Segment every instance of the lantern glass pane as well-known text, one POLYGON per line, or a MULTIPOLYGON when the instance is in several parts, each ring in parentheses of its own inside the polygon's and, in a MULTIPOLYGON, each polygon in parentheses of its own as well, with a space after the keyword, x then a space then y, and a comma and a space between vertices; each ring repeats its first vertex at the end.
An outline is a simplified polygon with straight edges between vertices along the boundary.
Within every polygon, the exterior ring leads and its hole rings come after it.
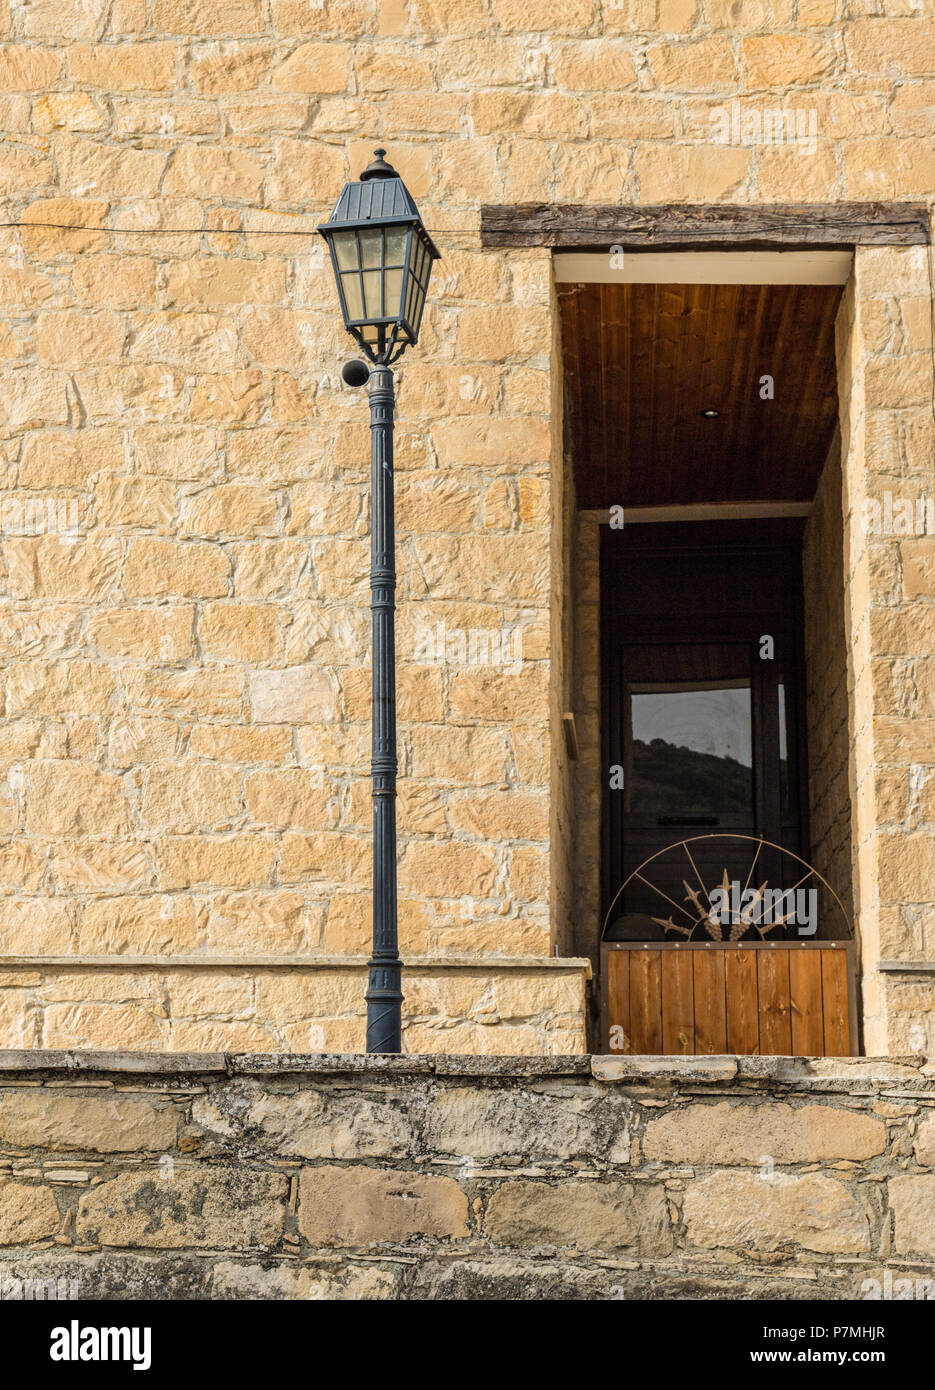
POLYGON ((360 230, 358 234, 361 248, 361 265, 363 269, 377 269, 381 266, 382 258, 382 231, 378 228, 360 230))
POLYGON ((412 314, 417 287, 416 275, 418 262, 419 248, 419 238, 414 234, 411 241, 410 249, 409 270, 406 301, 405 318, 411 325, 412 321, 412 314))
POLYGON ((423 289, 419 288, 414 296, 412 312, 409 319, 413 332, 417 334, 422 313, 425 298, 423 289))
POLYGON ((384 316, 382 297, 383 276, 381 270, 368 270, 363 272, 365 306, 364 315, 368 320, 380 319, 384 316))
POLYGON ((418 336, 426 300, 428 284, 431 272, 432 259, 427 242, 421 242, 419 264, 419 288, 411 322, 414 333, 418 336))
POLYGON ((390 266, 403 266, 405 262, 406 241, 408 228, 391 227, 386 229, 386 252, 385 265, 390 266))
POLYGON ((347 313, 349 320, 361 320, 364 316, 364 307, 362 295, 360 277, 356 271, 342 274, 341 279, 344 294, 347 313))
POLYGON ((417 336, 419 332, 423 312, 425 303, 425 297, 424 293, 420 293, 416 305, 412 322, 413 333, 417 336))
POLYGON ((358 258, 357 239, 354 231, 345 231, 333 233, 333 244, 337 263, 339 270, 344 271, 356 269, 358 265, 358 258))
POLYGON ((401 299, 403 279, 403 269, 390 269, 385 272, 385 280, 386 312, 388 316, 398 317, 401 309, 401 299))

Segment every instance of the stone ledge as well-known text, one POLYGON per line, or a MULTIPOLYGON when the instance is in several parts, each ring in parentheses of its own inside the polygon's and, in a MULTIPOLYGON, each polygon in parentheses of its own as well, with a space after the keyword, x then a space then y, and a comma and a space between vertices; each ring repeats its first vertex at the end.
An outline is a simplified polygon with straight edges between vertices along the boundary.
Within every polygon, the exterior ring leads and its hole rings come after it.
POLYGON ((644 1056, 634 1057, 609 1055, 591 1057, 591 1074, 597 1080, 612 1082, 676 1081, 687 1080, 696 1083, 731 1081, 738 1075, 738 1058, 731 1056, 664 1056, 654 1057, 644 1056))
POLYGON ((744 1087, 758 1082, 783 1085, 803 1090, 829 1091, 898 1086, 921 1092, 935 1091, 935 1060, 923 1056, 812 1058, 807 1057, 734 1055, 635 1057, 613 1056, 591 1057, 591 1074, 598 1081, 628 1085, 679 1084, 690 1086, 733 1084, 744 1087))
POLYGON ((592 1058, 587 1054, 550 1057, 459 1055, 442 1055, 432 1058, 434 1073, 439 1076, 463 1076, 482 1077, 486 1076, 543 1077, 562 1075, 579 1075, 588 1076, 591 1072, 592 1058))
MULTIPOLYGON (((260 954, 256 955, 100 956, 74 954, 61 956, 25 955, 0 955, 0 970, 17 969, 104 969, 118 972, 130 969, 168 970, 189 969, 268 969, 299 970, 340 969, 365 970, 369 963, 369 955, 331 955, 321 956, 260 954)), ((586 980, 593 976, 589 958, 541 957, 449 956, 415 956, 403 958, 404 970, 420 972, 446 970, 478 971, 484 973, 502 970, 584 973, 586 980)))
POLYGON ((227 1074, 229 1070, 224 1053, 137 1053, 129 1051, 76 1051, 52 1049, 0 1049, 0 1073, 47 1071, 161 1074, 184 1071, 227 1074))
POLYGON ((536 1077, 562 1075, 589 1075, 591 1059, 586 1054, 561 1057, 524 1056, 378 1055, 371 1056, 361 1053, 339 1054, 252 1054, 89 1051, 11 1049, 0 1051, 0 1073, 52 1071, 69 1073, 82 1072, 121 1074, 221 1073, 226 1075, 325 1074, 362 1074, 536 1077))
POLYGON ((920 1056, 861 1058, 829 1058, 725 1056, 648 1056, 636 1057, 573 1055, 553 1057, 414 1054, 369 1056, 362 1053, 327 1054, 93 1051, 89 1050, 0 1049, 0 1074, 37 1072, 160 1075, 176 1073, 242 1075, 310 1074, 435 1075, 440 1077, 543 1078, 562 1076, 589 1076, 601 1082, 626 1085, 747 1086, 782 1084, 804 1090, 836 1091, 873 1087, 902 1087, 917 1092, 935 1092, 935 1060, 920 1056))

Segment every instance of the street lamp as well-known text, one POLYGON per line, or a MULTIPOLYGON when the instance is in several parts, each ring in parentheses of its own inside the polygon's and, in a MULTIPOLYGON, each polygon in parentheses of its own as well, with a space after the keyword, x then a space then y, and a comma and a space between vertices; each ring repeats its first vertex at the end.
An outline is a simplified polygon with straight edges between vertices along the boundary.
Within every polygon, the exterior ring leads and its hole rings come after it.
POLYGON ((344 323, 373 366, 353 360, 342 368, 343 380, 353 387, 369 383, 371 450, 372 773, 373 817, 373 946, 368 970, 366 1052, 399 1053, 401 1049, 401 964, 398 952, 396 862, 396 834, 395 553, 393 474, 394 381, 391 366, 418 337, 432 264, 440 254, 423 226, 416 204, 396 171, 384 161, 385 150, 376 148, 374 161, 361 173, 360 181, 346 184, 328 221, 318 228, 329 245, 344 323))

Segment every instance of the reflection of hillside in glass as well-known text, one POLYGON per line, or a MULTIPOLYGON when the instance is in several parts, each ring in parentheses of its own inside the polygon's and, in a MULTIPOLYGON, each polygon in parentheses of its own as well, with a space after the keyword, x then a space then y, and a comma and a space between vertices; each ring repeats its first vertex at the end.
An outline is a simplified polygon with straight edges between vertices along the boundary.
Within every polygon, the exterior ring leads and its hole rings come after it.
POLYGON ((632 770, 630 782, 630 807, 635 812, 652 815, 692 816, 750 812, 753 793, 753 769, 729 756, 718 756, 675 745, 660 738, 653 738, 649 743, 634 738, 632 745, 632 770))

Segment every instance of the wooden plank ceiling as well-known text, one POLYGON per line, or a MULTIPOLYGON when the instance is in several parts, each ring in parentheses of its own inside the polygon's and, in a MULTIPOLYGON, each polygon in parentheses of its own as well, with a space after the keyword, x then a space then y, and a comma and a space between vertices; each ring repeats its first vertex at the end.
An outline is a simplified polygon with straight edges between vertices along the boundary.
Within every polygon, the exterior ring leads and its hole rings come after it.
POLYGON ((837 405, 833 324, 842 292, 840 286, 587 284, 559 286, 565 374, 566 444, 572 457, 579 508, 685 505, 714 502, 809 501, 812 497, 834 433, 837 405), (760 378, 773 376, 774 399, 760 398, 760 378), (715 420, 703 417, 709 407, 721 412, 715 420))

